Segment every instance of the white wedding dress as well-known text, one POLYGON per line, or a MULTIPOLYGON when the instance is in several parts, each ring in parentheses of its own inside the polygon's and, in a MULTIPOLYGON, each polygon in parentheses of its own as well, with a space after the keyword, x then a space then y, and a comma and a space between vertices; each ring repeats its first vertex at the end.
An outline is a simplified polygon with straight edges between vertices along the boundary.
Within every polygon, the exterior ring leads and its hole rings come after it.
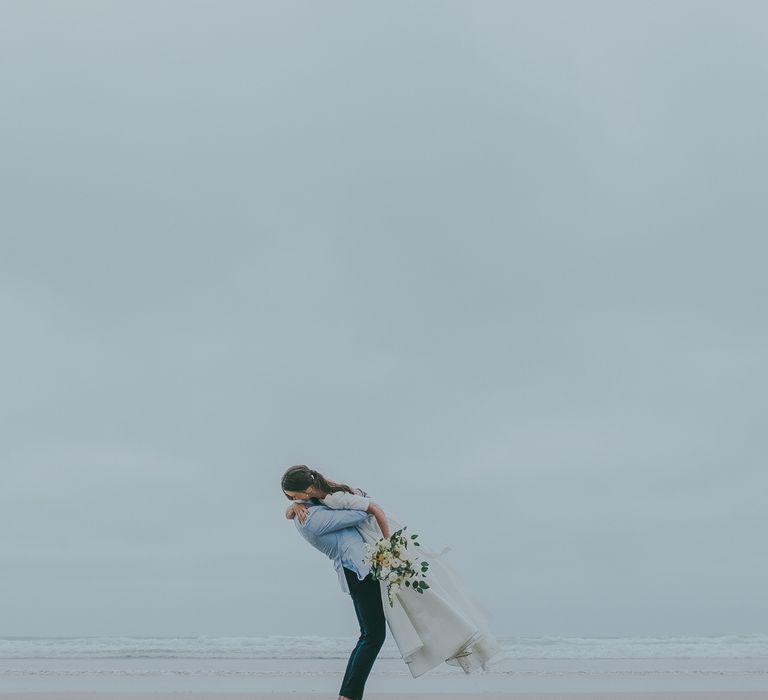
MULTIPOLYGON (((489 627, 491 616, 488 610, 469 594, 458 574, 443 557, 451 548, 447 547, 438 553, 425 546, 418 531, 409 524, 405 535, 419 534, 420 547, 410 545, 407 551, 410 558, 430 562, 424 579, 430 587, 421 594, 409 587, 401 588, 395 596, 393 607, 389 605, 386 583, 380 582, 383 607, 388 626, 404 661, 415 678, 444 663, 460 667, 467 673, 481 669, 488 670, 487 663, 501 648, 489 627)), ((338 509, 367 510, 370 499, 364 491, 358 489, 359 495, 341 491, 333 492, 320 501, 328 507, 338 509)), ((383 535, 374 516, 370 516, 357 527, 366 543, 375 544, 383 535)), ((392 533, 404 526, 384 510, 392 533)))

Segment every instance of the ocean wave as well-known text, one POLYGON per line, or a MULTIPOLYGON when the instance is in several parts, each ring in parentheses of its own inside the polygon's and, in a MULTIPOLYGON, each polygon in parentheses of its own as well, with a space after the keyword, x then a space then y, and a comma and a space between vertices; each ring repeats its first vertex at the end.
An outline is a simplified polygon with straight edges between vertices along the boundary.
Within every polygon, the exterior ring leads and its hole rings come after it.
MULTIPOLYGON (((129 660, 152 659, 263 659, 295 659, 314 660, 347 658, 356 641, 355 637, 293 636, 272 635, 260 637, 67 637, 0 637, 0 659, 117 659, 129 660)), ((501 662, 536 660, 685 659, 768 659, 768 634, 733 635, 735 634, 713 636, 609 637, 522 636, 498 638, 502 649, 497 659, 501 662)), ((401 659, 394 641, 388 638, 379 657, 383 659, 401 659)))

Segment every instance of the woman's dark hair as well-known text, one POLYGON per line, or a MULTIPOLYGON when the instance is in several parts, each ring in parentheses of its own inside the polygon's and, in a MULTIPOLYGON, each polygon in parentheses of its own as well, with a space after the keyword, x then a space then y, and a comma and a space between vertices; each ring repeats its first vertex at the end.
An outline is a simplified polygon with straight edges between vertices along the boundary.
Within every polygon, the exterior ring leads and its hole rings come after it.
MULTIPOLYGON (((337 491, 345 491, 351 493, 355 493, 351 487, 342 483, 338 483, 326 478, 319 472, 310 468, 305 465, 295 465, 288 468, 282 477, 281 482, 281 487, 283 491, 303 491, 313 484, 317 490, 328 494, 337 491)), ((285 494, 288 499, 292 501, 291 497, 285 494)))

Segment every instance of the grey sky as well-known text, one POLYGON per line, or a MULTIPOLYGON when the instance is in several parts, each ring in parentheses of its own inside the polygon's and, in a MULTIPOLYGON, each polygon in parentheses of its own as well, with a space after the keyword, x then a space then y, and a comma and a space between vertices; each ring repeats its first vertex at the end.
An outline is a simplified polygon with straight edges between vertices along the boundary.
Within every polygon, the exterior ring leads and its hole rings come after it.
POLYGON ((765 497, 766 333, 767 4, 760 2, 188 2, 70 2, 0 3, 2 396, 0 520, 0 615, 4 635, 168 635, 357 634, 354 613, 327 558, 309 547, 284 518, 279 478, 287 466, 301 462, 365 490, 434 547, 453 546, 449 558, 495 615, 498 633, 596 635, 755 632, 768 630, 765 497))

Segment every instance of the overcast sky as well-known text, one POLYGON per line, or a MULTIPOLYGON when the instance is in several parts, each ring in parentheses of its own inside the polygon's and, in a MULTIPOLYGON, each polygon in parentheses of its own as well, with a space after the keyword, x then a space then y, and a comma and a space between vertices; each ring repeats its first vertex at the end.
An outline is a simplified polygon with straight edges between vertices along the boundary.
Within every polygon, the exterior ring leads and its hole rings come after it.
POLYGON ((768 163, 768 6, 763 1, 415 1, 4 1, 0 3, 0 236, 1 389, 0 588, 2 635, 358 635, 357 621, 328 558, 310 546, 287 520, 279 480, 286 467, 303 462, 338 481, 361 487, 434 548, 451 547, 448 558, 493 613, 497 634, 633 635, 747 633, 768 631, 766 419, 768 163))

